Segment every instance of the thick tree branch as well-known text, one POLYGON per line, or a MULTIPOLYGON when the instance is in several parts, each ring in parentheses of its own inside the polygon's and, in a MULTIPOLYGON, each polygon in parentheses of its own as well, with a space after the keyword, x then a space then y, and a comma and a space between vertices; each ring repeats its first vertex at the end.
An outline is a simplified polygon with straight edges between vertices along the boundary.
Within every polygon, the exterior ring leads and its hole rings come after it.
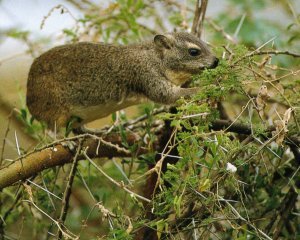
MULTIPOLYGON (((21 180, 27 179, 27 178, 36 174, 46 169, 51 168, 57 166, 61 166, 67 163, 71 163, 73 161, 73 157, 74 153, 67 147, 64 147, 60 142, 52 147, 47 148, 30 154, 25 157, 18 160, 11 164, 0 169, 0 190, 15 183, 21 180)), ((123 157, 130 156, 130 153, 118 150, 113 144, 121 145, 122 141, 120 136, 113 134, 103 139, 112 144, 104 144, 99 141, 99 139, 88 137, 90 138, 85 138, 82 144, 82 148, 85 149, 86 147, 88 156, 92 158, 97 157, 106 157, 110 158, 115 157, 123 157)), ((128 134, 127 139, 128 144, 132 145, 138 140, 136 136, 132 134, 128 134)), ((145 152, 145 149, 141 148, 137 150, 140 153, 145 152)), ((78 160, 85 159, 82 155, 78 156, 78 160)))

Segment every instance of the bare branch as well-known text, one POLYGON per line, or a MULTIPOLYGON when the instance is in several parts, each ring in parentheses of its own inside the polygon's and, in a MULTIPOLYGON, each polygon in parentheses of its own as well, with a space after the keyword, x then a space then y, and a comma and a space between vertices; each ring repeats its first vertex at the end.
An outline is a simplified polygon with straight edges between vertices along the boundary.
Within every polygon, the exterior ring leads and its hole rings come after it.
POLYGON ((208 1, 209 0, 201 0, 201 4, 200 5, 200 0, 197 0, 196 4, 195 11, 192 28, 191 31, 193 34, 200 38, 203 30, 204 21, 207 7, 208 1))
POLYGON ((261 47, 247 54, 235 61, 232 65, 236 65, 239 62, 246 58, 251 57, 257 55, 285 55, 290 56, 296 58, 300 57, 300 54, 291 52, 289 51, 284 51, 272 50, 260 51, 261 47))
POLYGON ((61 211, 60 216, 58 222, 61 227, 58 231, 58 239, 61 239, 62 237, 63 231, 62 233, 61 228, 63 228, 66 218, 69 206, 69 202, 71 194, 72 187, 74 179, 74 178, 76 174, 78 163, 78 157, 81 151, 82 139, 80 139, 79 144, 79 145, 77 148, 76 154, 75 154, 74 158, 67 182, 67 187, 66 185, 65 191, 63 197, 61 211))
POLYGON ((248 54, 244 57, 250 57, 256 55, 265 55, 269 54, 274 55, 286 55, 291 56, 296 58, 300 57, 300 54, 291 52, 289 51, 285 51, 271 50, 268 50, 264 51, 259 51, 253 52, 249 54, 248 54))

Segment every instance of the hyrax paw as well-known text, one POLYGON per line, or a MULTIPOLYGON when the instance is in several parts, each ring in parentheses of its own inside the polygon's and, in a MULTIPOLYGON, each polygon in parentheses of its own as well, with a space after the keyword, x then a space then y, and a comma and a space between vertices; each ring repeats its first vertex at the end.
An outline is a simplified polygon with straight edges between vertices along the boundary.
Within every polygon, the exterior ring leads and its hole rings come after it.
POLYGON ((188 88, 188 90, 189 90, 191 94, 195 94, 199 92, 200 92, 201 89, 198 87, 194 87, 192 88, 188 88))

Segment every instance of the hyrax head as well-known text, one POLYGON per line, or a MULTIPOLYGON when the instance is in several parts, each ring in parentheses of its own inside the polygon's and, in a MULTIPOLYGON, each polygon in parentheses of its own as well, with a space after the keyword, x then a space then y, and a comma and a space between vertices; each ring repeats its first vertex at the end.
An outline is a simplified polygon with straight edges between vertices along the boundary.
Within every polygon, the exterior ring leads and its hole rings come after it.
POLYGON ((209 68, 213 68, 217 67, 219 60, 211 52, 206 44, 198 38, 191 34, 184 32, 180 32, 176 33, 171 33, 164 35, 156 35, 154 38, 154 42, 156 47, 161 53, 163 60, 164 64, 168 70, 184 72, 194 74, 199 73, 203 70, 209 68))

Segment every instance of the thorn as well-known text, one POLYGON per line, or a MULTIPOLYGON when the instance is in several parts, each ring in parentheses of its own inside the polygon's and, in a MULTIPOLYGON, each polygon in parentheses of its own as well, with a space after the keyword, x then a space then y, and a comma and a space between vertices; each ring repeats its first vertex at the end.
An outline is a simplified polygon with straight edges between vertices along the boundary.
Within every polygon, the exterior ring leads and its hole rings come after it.
POLYGON ((19 156, 21 156, 21 154, 18 141, 17 135, 16 131, 14 132, 16 145, 17 151, 19 156))

